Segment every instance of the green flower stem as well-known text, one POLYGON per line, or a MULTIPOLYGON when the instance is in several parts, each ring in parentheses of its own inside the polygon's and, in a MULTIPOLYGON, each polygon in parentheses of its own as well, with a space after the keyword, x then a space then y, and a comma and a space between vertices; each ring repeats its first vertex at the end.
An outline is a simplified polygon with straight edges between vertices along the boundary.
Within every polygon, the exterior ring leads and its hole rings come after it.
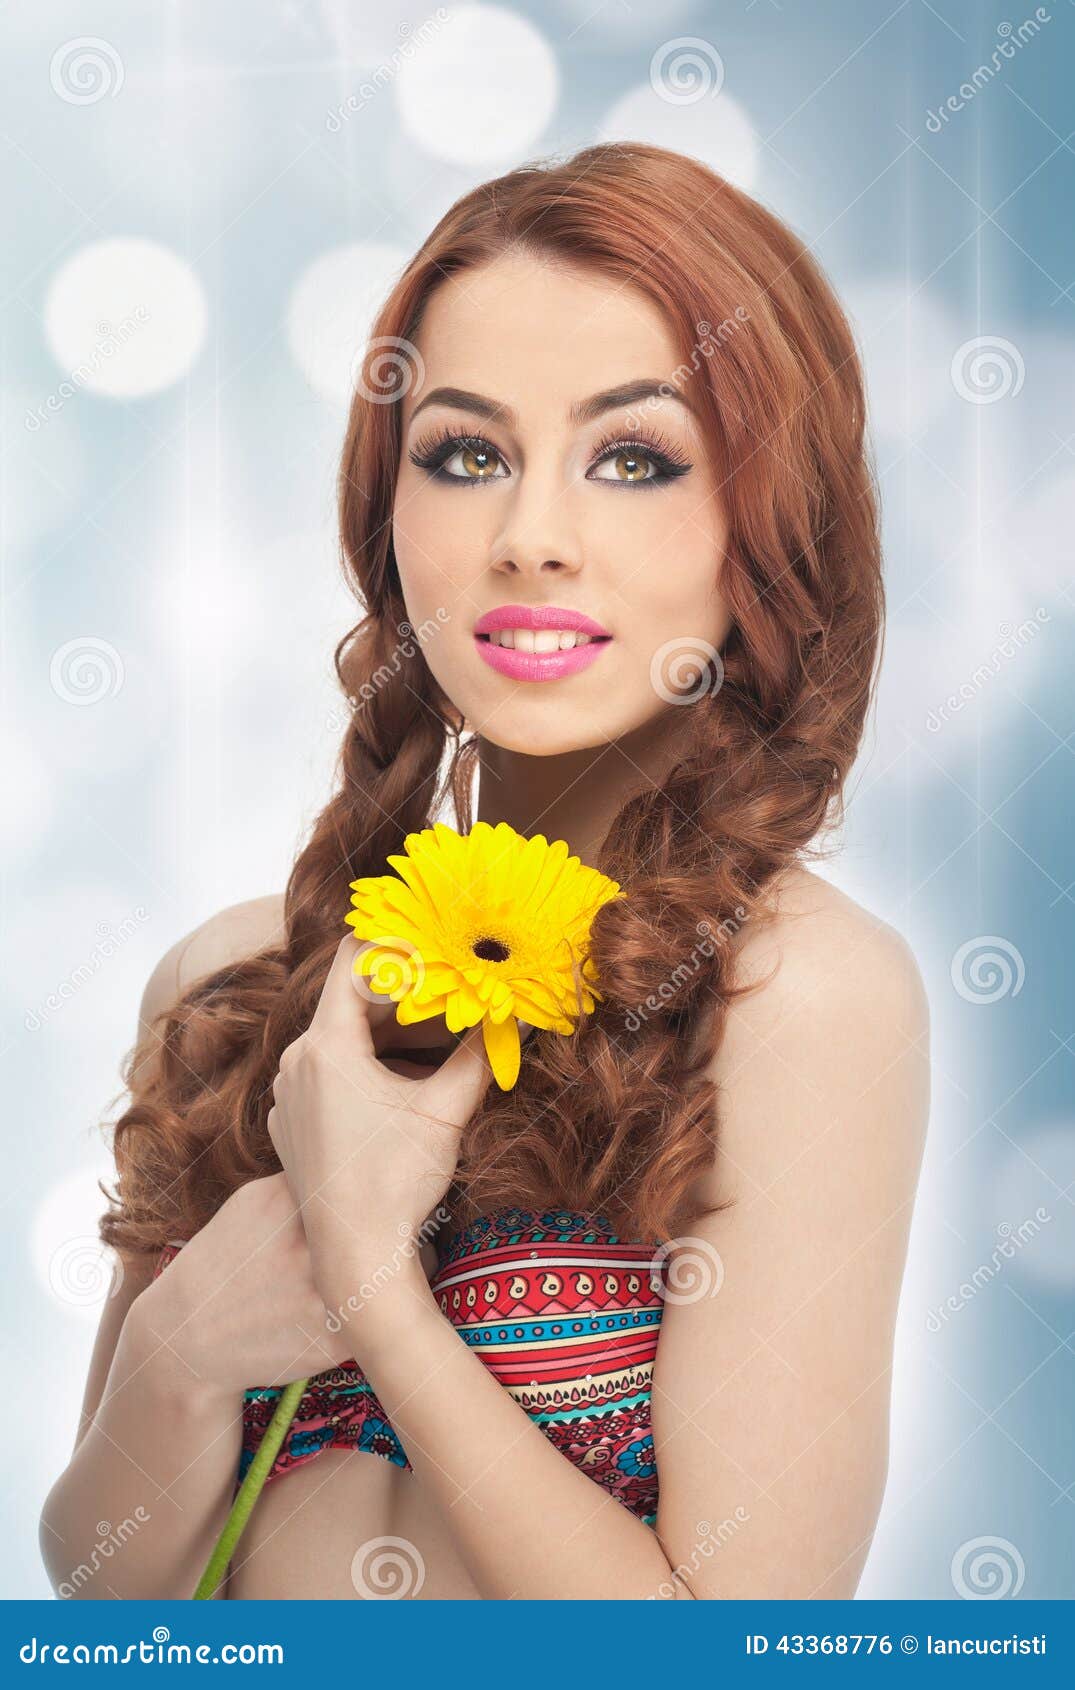
POLYGON ((236 1546, 294 1417, 309 1380, 301 1379, 289 1384, 283 1391, 234 1501, 225 1524, 194 1593, 194 1600, 211 1598, 224 1578, 236 1546))

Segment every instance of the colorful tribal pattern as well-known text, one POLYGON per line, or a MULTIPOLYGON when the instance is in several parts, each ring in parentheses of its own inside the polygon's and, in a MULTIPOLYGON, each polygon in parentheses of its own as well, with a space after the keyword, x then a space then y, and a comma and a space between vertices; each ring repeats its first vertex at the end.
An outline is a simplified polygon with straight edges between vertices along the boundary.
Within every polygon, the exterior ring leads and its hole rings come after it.
MULTIPOLYGON (((651 1383, 663 1306, 665 1263, 662 1253, 646 1245, 620 1241, 604 1218, 563 1211, 543 1212, 514 1209, 479 1218, 438 1242, 438 1267, 429 1283, 438 1305, 460 1335, 560 1452, 650 1526, 655 1525, 658 1485, 650 1417, 651 1383)), ((410 1471, 410 1463, 373 1390, 357 1363, 349 1362, 313 1377, 269 1477, 276 1477, 330 1446, 375 1453, 410 1471)), ((269 1422, 281 1390, 253 1387, 245 1393, 241 1479, 269 1422)), ((161 1255, 158 1271, 177 1254, 179 1244, 169 1244, 161 1255)))

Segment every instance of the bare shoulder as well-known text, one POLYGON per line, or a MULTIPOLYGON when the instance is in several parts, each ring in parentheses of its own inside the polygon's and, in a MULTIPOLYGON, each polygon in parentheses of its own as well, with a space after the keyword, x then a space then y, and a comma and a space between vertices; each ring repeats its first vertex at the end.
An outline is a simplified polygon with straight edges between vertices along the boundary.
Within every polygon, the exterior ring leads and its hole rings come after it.
POLYGON ((823 1138, 829 1159, 846 1149, 849 1178, 861 1177, 860 1157, 883 1146, 884 1159, 899 1162, 897 1181, 917 1178, 928 1111, 928 1007, 921 974, 910 946, 897 930, 817 875, 798 867, 783 876, 774 895, 771 914, 751 931, 745 926, 736 940, 736 982, 751 988, 732 1002, 712 1070, 720 1100, 718 1183, 726 1196, 732 1166, 764 1184, 823 1138))
POLYGON ((743 928, 737 953, 737 979, 756 988, 739 1001, 737 1019, 765 1021, 812 1003, 819 1016, 831 1013, 832 1006, 858 1000, 869 1019, 894 1015, 901 1021, 920 1023, 926 1015, 925 993, 917 962, 905 938, 893 927, 826 880, 798 866, 783 876, 773 896, 773 914, 754 928, 743 928))
POLYGON ((284 938, 284 895, 280 893, 253 898, 223 908, 184 935, 161 957, 147 983, 146 996, 161 1008, 166 1008, 195 981, 227 964, 239 961, 284 938))
POLYGON ((226 907, 209 918, 178 943, 177 967, 180 989, 184 990, 195 981, 229 964, 239 962, 283 941, 285 936, 283 893, 274 893, 240 902, 226 907))
POLYGON ((135 1071, 141 1081, 151 1077, 156 1040, 153 1035, 154 1023, 173 1006, 191 984, 218 969, 249 957, 284 938, 284 893, 256 897, 223 908, 178 939, 160 958, 146 981, 139 1012, 139 1042, 143 1052, 135 1071))

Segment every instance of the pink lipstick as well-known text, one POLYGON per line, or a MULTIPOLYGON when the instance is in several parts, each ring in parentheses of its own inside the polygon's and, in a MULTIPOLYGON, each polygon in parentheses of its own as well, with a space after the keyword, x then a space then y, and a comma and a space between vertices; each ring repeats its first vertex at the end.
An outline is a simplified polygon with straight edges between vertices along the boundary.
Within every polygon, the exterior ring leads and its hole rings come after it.
POLYGON ((613 638, 599 623, 582 613, 555 606, 504 605, 483 614, 474 625, 474 641, 483 660, 499 672, 517 681, 553 680, 574 673, 592 664, 613 638))

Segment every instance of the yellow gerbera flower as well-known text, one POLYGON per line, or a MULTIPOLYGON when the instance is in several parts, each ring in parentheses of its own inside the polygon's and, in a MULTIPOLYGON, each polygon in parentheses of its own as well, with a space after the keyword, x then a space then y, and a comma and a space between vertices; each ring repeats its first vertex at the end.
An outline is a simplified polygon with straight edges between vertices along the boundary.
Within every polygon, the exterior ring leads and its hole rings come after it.
POLYGON ((371 989, 397 1001, 397 1022, 408 1025, 443 1014, 450 1032, 459 1032, 481 1022, 485 1049, 497 1084, 506 1091, 517 1081, 521 1055, 518 1019, 541 1028, 571 1034, 576 1016, 591 1012, 600 995, 589 949, 590 926, 599 907, 622 892, 619 884, 570 855, 567 842, 520 836, 509 824, 478 821, 466 836, 442 822, 406 837, 405 853, 386 858, 398 874, 367 877, 351 882, 353 911, 345 917, 359 938, 372 942, 356 959, 355 972, 368 977, 371 989))

